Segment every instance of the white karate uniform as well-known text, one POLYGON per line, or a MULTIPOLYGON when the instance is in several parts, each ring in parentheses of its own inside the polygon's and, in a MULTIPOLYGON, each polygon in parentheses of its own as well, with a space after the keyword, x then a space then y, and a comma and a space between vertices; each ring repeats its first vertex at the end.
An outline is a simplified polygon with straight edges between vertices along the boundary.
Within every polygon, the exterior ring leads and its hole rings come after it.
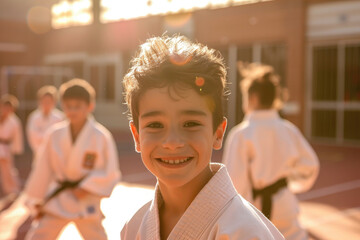
POLYGON ((61 121, 64 120, 64 115, 61 111, 57 109, 53 109, 48 115, 49 116, 44 116, 42 110, 38 108, 31 113, 28 118, 26 129, 28 141, 31 148, 34 153, 37 151, 44 137, 46 130, 48 130, 52 125, 61 121))
POLYGON ((7 141, 10 143, 8 144, 0 142, 0 159, 1 182, 3 190, 5 194, 14 193, 18 193, 20 189, 20 182, 17 170, 14 165, 13 154, 21 154, 23 151, 23 134, 21 122, 19 118, 15 114, 11 114, 2 122, 0 122, 0 139, 3 141, 7 141))
MULTIPOLYGON (((185 240, 226 239, 230 240, 247 239, 260 239, 264 240, 271 239, 284 239, 279 232, 266 217, 239 195, 236 191, 231 181, 225 166, 221 164, 211 164, 212 170, 217 171, 214 175, 198 194, 178 222, 168 237, 168 240, 180 239, 185 240)), ((158 185, 156 186, 154 199, 142 207, 125 225, 121 232, 121 239, 124 240, 160 240, 159 208, 163 202, 158 185)))
POLYGON ((246 115, 243 122, 231 130, 225 144, 223 162, 229 170, 229 174, 238 192, 246 199, 251 202, 261 210, 261 201, 257 197, 254 202, 252 194, 252 188, 261 189, 270 185, 282 178, 287 178, 288 186, 282 189, 273 196, 271 220, 274 224, 282 233, 286 239, 307 239, 306 233, 300 226, 297 218, 299 210, 298 201, 293 193, 299 193, 309 190, 315 181, 317 177, 319 169, 319 161, 313 149, 295 126, 291 123, 279 117, 278 113, 274 110, 259 110, 246 115))
POLYGON ((78 200, 74 195, 71 190, 65 190, 45 204, 43 208, 45 215, 40 221, 38 227, 33 227, 26 239, 53 239, 69 221, 74 221, 85 239, 107 239, 101 224, 103 216, 100 210, 100 200, 104 197, 109 197, 114 187, 120 179, 120 172, 118 164, 118 157, 115 143, 110 132, 92 118, 89 118, 74 143, 72 141, 70 126, 69 121, 64 121, 53 126, 47 133, 43 143, 37 153, 35 162, 31 173, 25 188, 25 194, 32 200, 44 200, 47 195, 55 190, 58 185, 57 181, 75 181, 85 176, 79 187, 93 194, 78 200))

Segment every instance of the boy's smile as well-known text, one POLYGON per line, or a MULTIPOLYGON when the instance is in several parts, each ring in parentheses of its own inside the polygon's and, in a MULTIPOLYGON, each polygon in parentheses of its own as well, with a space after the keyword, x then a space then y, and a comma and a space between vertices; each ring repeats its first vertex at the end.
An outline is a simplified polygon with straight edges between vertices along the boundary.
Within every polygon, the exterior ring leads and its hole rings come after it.
POLYGON ((203 178, 212 174, 209 165, 211 158, 213 148, 217 149, 221 147, 223 133, 222 124, 214 133, 212 115, 206 97, 201 96, 192 89, 175 89, 171 87, 165 87, 163 88, 154 88, 146 91, 139 100, 139 126, 138 131, 132 123, 131 128, 136 145, 136 150, 141 152, 142 158, 145 165, 158 179, 160 184, 176 186, 181 186, 203 178))

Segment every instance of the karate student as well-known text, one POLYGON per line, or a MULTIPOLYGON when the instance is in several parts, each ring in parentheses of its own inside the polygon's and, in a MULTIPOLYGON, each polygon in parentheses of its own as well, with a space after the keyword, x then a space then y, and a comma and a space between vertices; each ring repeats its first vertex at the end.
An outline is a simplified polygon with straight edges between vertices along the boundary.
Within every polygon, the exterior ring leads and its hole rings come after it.
POLYGON ((238 192, 259 209, 268 217, 284 236, 286 240, 301 239, 307 239, 307 234, 300 226, 298 219, 299 205, 294 193, 304 192, 310 189, 317 177, 319 168, 318 159, 313 149, 295 126, 289 122, 279 117, 276 107, 279 102, 279 92, 278 78, 270 66, 252 64, 242 67, 245 79, 241 81, 241 88, 243 96, 243 107, 246 114, 243 122, 233 128, 230 132, 225 144, 223 162, 229 168, 229 174, 238 192))
POLYGON ((141 153, 142 161, 148 169, 157 179, 154 198, 140 209, 124 226, 121 233, 121 239, 131 240, 136 239, 198 239, 283 239, 282 235, 258 210, 237 194, 224 165, 211 163, 212 150, 221 148, 227 120, 223 117, 222 104, 226 75, 226 69, 218 52, 200 44, 194 43, 182 36, 166 37, 153 37, 142 45, 138 54, 133 60, 132 67, 124 79, 126 100, 132 119, 130 126, 137 152, 141 153))
POLYGON ((14 165, 13 155, 20 154, 23 152, 23 133, 20 119, 16 116, 15 111, 19 104, 18 100, 15 96, 8 94, 1 96, 0 105, 0 173, 2 189, 6 195, 11 194, 15 197, 19 193, 20 187, 20 181, 18 176, 18 172, 14 165))
POLYGON ((37 93, 38 104, 38 108, 32 112, 29 116, 26 128, 28 141, 34 154, 37 151, 43 139, 46 130, 54 124, 59 122, 63 120, 64 116, 62 112, 55 108, 56 103, 57 99, 57 89, 53 86, 47 85, 40 88, 37 93))
POLYGON ((27 205, 36 210, 37 214, 26 239, 56 239, 63 227, 71 221, 75 223, 84 239, 107 239, 105 232, 101 223, 103 218, 100 208, 100 199, 109 196, 119 179, 120 175, 116 145, 110 132, 90 116, 95 106, 95 92, 92 86, 84 80, 74 79, 63 84, 59 89, 62 107, 67 119, 51 127, 47 133, 37 153, 33 168, 24 191, 28 199, 27 205))

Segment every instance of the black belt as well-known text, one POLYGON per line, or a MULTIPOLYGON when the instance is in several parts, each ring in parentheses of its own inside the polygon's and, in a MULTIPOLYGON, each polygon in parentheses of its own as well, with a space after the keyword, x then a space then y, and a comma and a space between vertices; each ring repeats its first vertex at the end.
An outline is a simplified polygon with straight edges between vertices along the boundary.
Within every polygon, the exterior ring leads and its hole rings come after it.
POLYGON ((67 181, 69 180, 62 181, 58 181, 59 186, 50 194, 46 197, 44 203, 48 202, 50 200, 55 197, 60 193, 67 189, 73 189, 77 187, 85 177, 85 176, 76 181, 67 181))
POLYGON ((38 206, 38 212, 36 216, 35 215, 35 219, 37 219, 41 218, 44 214, 44 213, 42 210, 45 204, 62 192, 64 191, 64 190, 77 188, 82 181, 87 175, 85 175, 85 176, 76 181, 67 181, 69 180, 61 181, 57 181, 59 185, 56 189, 47 196, 42 204, 38 206))
POLYGON ((252 190, 253 194, 253 198, 255 199, 259 196, 261 197, 262 201, 262 212, 269 220, 271 216, 272 204, 272 196, 277 193, 280 189, 284 188, 287 186, 287 182, 286 178, 281 178, 276 182, 262 189, 254 189, 252 190))

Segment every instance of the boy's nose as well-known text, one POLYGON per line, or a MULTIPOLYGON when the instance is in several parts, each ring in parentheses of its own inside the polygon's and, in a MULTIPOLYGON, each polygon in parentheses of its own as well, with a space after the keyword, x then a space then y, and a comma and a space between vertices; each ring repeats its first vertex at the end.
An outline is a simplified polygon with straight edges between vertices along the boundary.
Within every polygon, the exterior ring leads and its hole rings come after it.
POLYGON ((184 143, 181 136, 178 131, 174 129, 170 129, 167 133, 165 137, 164 138, 162 145, 165 148, 172 150, 183 147, 184 145, 184 143))

